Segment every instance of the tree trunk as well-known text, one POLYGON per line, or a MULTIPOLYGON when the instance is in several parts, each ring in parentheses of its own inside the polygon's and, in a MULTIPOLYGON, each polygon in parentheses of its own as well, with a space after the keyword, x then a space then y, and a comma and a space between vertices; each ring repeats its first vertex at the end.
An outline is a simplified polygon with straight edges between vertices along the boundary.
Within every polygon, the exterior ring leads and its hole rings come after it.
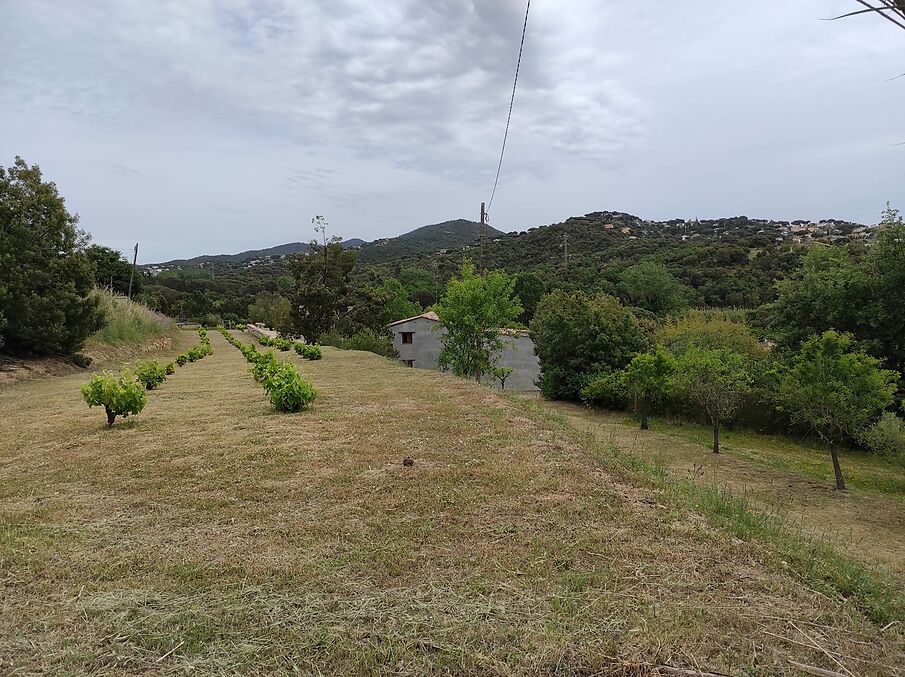
POLYGON ((839 461, 836 444, 830 445, 830 450, 832 459, 835 476, 836 488, 838 490, 845 490, 846 488, 839 461))
POLYGON ((719 432, 720 428, 719 422, 713 423, 713 453, 719 454, 720 452, 719 432))
POLYGON ((112 428, 116 415, 110 408, 108 405, 105 405, 105 409, 107 417, 107 426, 112 428))
POLYGON ((646 398, 642 398, 640 404, 641 421, 640 425, 640 429, 645 430, 649 429, 648 419, 649 407, 649 400, 646 398))

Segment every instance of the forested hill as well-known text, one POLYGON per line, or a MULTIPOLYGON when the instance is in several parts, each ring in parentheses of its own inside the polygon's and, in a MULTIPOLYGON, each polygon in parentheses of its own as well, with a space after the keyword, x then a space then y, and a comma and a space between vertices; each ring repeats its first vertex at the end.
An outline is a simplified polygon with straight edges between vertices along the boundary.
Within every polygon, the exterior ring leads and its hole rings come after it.
MULTIPOLYGON (((256 250, 249 250, 234 254, 203 255, 187 259, 180 259, 144 266, 148 268, 169 268, 193 266, 198 266, 209 263, 243 263, 257 259, 274 258, 308 251, 310 247, 309 243, 294 242, 256 250)), ((361 246, 366 243, 358 237, 341 242, 344 248, 352 248, 361 246)))
MULTIPOLYGON (((410 255, 423 254, 432 254, 439 251, 457 249, 477 243, 481 236, 481 223, 458 219, 421 227, 397 237, 376 240, 363 246, 359 255, 359 265, 364 266, 386 262, 410 255)), ((485 226, 485 238, 496 238, 504 234, 489 226, 485 226)))

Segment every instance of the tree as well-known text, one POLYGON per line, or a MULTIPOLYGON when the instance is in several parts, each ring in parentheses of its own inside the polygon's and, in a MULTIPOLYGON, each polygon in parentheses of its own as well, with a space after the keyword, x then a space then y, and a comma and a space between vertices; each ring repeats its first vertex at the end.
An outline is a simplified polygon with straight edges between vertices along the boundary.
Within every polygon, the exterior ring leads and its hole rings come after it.
POLYGON ((260 292, 255 298, 255 302, 248 307, 248 319, 254 323, 263 323, 268 327, 282 333, 289 331, 291 326, 291 314, 292 308, 288 299, 278 293, 270 292, 260 292))
POLYGON ((291 300, 293 306, 291 321, 294 329, 308 340, 313 341, 331 329, 348 306, 350 272, 355 265, 357 254, 354 250, 344 250, 338 237, 326 238, 326 221, 321 217, 315 217, 316 231, 322 234, 322 242, 312 241, 308 252, 298 255, 291 264, 291 271, 295 280, 295 287, 291 300))
POLYGON ((533 318, 537 305, 545 292, 544 284, 537 276, 532 273, 521 272, 515 276, 515 285, 514 290, 522 305, 523 311, 518 320, 521 324, 528 325, 533 318))
POLYGON ((761 357, 766 350, 749 330, 745 323, 734 318, 726 311, 713 311, 691 310, 683 317, 665 322, 655 333, 656 342, 662 345, 674 355, 680 355, 692 347, 712 349, 727 349, 740 354, 752 357, 761 357))
MULTIPOLYGON (((85 250, 88 258, 94 265, 95 269, 94 277, 96 286, 103 288, 111 288, 114 292, 124 295, 128 293, 130 279, 132 272, 132 264, 119 252, 111 248, 96 244, 90 246, 85 250)), ((139 294, 143 287, 143 276, 138 270, 132 285, 133 296, 139 294)))
POLYGON ((412 317, 421 313, 422 309, 421 305, 416 302, 410 301, 405 289, 401 283, 395 279, 387 279, 382 283, 378 289, 386 297, 384 315, 386 320, 383 325, 402 319, 412 317))
POLYGON ((541 368, 540 388, 543 396, 554 399, 577 399, 586 379, 595 374, 622 369, 630 362, 632 356, 648 347, 646 338, 634 316, 612 296, 603 293, 594 295, 579 291, 574 292, 556 291, 543 297, 537 307, 530 329, 541 368))
POLYGON ((70 354, 80 349, 89 334, 99 328, 103 321, 97 299, 89 294, 94 286, 93 267, 84 251, 88 236, 77 227, 78 217, 68 213, 54 183, 43 181, 38 165, 29 166, 18 156, 10 169, 0 168, 0 310, 7 320, 2 330, 7 349, 14 353, 33 354, 70 354))
POLYGON ((653 352, 637 354, 625 369, 623 375, 624 382, 628 390, 638 403, 641 416, 640 429, 648 430, 648 417, 651 403, 657 397, 664 395, 670 387, 672 378, 675 371, 675 360, 671 354, 661 346, 657 346, 653 352))
POLYGON ((515 322, 522 311, 522 306, 514 294, 514 279, 499 270, 477 275, 472 264, 467 262, 462 265, 459 277, 449 281, 443 299, 434 307, 439 319, 439 326, 447 331, 441 338, 443 348, 438 358, 438 365, 442 368, 450 368, 456 375, 480 380, 485 374, 492 373, 497 356, 504 347, 501 330, 515 322))
POLYGON ((688 308, 695 296, 694 290, 686 286, 674 277, 664 265, 652 262, 643 262, 630 267, 622 273, 618 287, 621 295, 629 304, 638 306, 659 315, 678 312, 688 308))
POLYGON ((146 404, 145 386, 135 376, 124 370, 118 376, 110 373, 94 374, 89 382, 83 386, 81 392, 85 401, 90 407, 103 406, 107 417, 107 426, 112 427, 117 416, 126 416, 139 414, 146 404))
POLYGON ((692 346, 676 360, 676 375, 673 382, 674 389, 702 408, 712 426, 713 436, 713 453, 720 453, 719 433, 722 424, 730 421, 736 414, 745 396, 752 388, 752 379, 748 358, 731 350, 723 348, 711 349, 692 346))
POLYGON ((408 296, 409 300, 426 308, 433 305, 442 293, 442 288, 437 278, 435 271, 417 267, 405 267, 400 270, 398 277, 408 296))
POLYGON ((807 340, 780 376, 779 395, 795 421, 807 424, 830 448, 837 490, 845 490, 845 484, 838 457, 838 447, 844 440, 856 436, 892 403, 898 372, 881 368, 881 361, 863 352, 853 349, 853 338, 849 335, 831 330, 807 340))

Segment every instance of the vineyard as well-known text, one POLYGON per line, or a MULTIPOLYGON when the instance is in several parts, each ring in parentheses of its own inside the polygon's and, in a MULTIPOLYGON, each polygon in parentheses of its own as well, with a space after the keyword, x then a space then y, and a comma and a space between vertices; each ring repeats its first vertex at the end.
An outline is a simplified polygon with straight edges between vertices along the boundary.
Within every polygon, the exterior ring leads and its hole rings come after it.
POLYGON ((324 348, 322 360, 307 360, 290 348, 282 360, 242 341, 242 333, 211 332, 211 353, 150 389, 136 380, 150 403, 141 413, 107 430, 81 400, 79 375, 23 383, 0 393, 0 655, 12 673, 344 673, 567 673, 653 674, 656 665, 765 676, 789 671, 789 661, 834 667, 817 643, 862 674, 892 674, 901 661, 901 608, 895 597, 865 598, 865 578, 845 598, 817 578, 804 578, 764 544, 718 526, 702 513, 626 469, 611 452, 526 403, 444 374, 402 368, 373 354, 324 348), (291 370, 318 390, 315 404, 298 414, 285 414, 249 372, 262 362, 273 379, 291 370), (868 619, 866 600, 873 602, 878 622, 868 619))

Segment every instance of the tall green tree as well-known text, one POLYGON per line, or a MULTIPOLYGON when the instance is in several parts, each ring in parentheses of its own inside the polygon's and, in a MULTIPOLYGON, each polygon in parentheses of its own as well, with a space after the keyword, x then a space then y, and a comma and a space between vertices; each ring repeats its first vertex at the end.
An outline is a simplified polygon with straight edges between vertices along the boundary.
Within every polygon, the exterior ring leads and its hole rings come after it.
POLYGON ((794 420, 808 425, 830 448, 837 490, 846 488, 838 456, 838 448, 842 442, 857 435, 893 402, 893 395, 899 374, 892 370, 882 369, 880 360, 855 349, 852 336, 831 330, 807 340, 781 375, 779 389, 780 397, 794 420))
POLYGON ((592 375, 621 369, 627 365, 635 354, 648 348, 648 342, 635 317, 614 297, 603 293, 594 295, 579 291, 574 292, 556 291, 544 296, 538 305, 530 329, 541 368, 540 388, 543 396, 554 399, 578 399, 584 382, 592 375))
POLYGON ((517 320, 522 324, 527 326, 533 318, 538 304, 545 293, 545 286, 541 279, 532 273, 522 272, 515 275, 515 285, 514 290, 522 305, 523 311, 517 320))
POLYGON ((646 431, 649 427, 648 420, 650 407, 654 399, 664 396, 669 390, 676 367, 674 357, 660 345, 653 351, 636 355, 624 370, 622 378, 629 392, 637 401, 641 417, 640 428, 646 431))
POLYGON ((18 156, 13 166, 7 169, 0 166, 0 312, 6 317, 6 326, 2 329, 7 351, 24 354, 69 354, 79 349, 89 334, 100 327, 103 321, 97 299, 89 294, 94 285, 93 266, 84 251, 89 237, 77 227, 78 217, 68 212, 55 184, 44 181, 38 165, 29 166, 18 156))
POLYGON ((720 453, 720 431, 723 424, 731 421, 737 413, 745 397, 751 390, 753 383, 749 358, 726 348, 711 349, 692 346, 676 360, 676 373, 673 386, 677 392, 698 405, 706 415, 711 425, 713 434, 713 453, 720 453))
POLYGON ((501 330, 515 322, 523 308, 514 293, 514 279, 500 271, 493 271, 478 275, 470 262, 465 262, 461 268, 459 277, 449 281, 444 296, 435 307, 440 323, 445 332, 441 337, 443 348, 438 358, 438 365, 442 368, 449 368, 457 375, 480 381, 483 376, 493 372, 497 357, 504 347, 501 330))
POLYGON ((272 292, 261 292, 256 295, 254 303, 248 307, 248 319, 254 323, 263 323, 268 327, 282 333, 286 333, 290 331, 292 324, 292 308, 288 299, 278 293, 272 292))
POLYGON ((290 299, 292 303, 292 324, 296 332, 312 341, 332 329, 342 314, 347 312, 349 304, 350 274, 355 265, 357 254, 356 250, 344 250, 339 237, 327 238, 326 233, 327 224, 323 217, 314 217, 315 230, 323 236, 321 242, 312 241, 308 252, 296 256, 290 267, 296 285, 290 299))
POLYGON ((640 307, 659 315, 679 312, 689 307, 695 298, 695 291, 677 280, 664 265, 653 262, 643 262, 627 268, 621 275, 618 287, 620 294, 628 304, 640 307))

